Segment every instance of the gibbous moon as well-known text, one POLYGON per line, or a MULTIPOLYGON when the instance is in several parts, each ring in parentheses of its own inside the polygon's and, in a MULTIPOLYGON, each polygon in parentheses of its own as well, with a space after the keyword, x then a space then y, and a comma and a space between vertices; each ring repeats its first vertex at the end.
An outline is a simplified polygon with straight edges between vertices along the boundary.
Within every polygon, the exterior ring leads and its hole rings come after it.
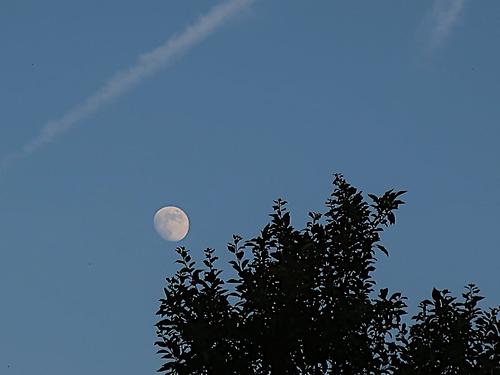
POLYGON ((189 220, 184 211, 177 207, 171 206, 160 208, 154 215, 154 225, 156 230, 161 237, 168 241, 180 241, 186 236, 189 230, 189 220))

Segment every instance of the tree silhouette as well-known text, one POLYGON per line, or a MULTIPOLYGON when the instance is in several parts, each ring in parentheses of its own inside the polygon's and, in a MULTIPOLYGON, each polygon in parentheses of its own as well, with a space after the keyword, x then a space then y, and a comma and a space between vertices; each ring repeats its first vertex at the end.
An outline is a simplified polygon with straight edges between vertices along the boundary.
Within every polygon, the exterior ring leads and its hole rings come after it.
POLYGON ((433 288, 432 295, 432 300, 425 300, 420 303, 420 312, 413 318, 416 322, 410 329, 410 340, 404 348, 402 355, 403 361, 398 373, 405 374, 491 374, 500 373, 500 330, 500 323, 498 319, 499 308, 482 311, 476 304, 484 298, 479 295, 479 289, 470 283, 462 295, 463 301, 458 303, 455 298, 450 295, 448 290, 439 291, 433 288))
POLYGON ((367 203, 360 192, 337 173, 334 182, 334 190, 326 205, 326 213, 310 213, 310 220, 302 231, 291 226, 285 200, 275 200, 270 223, 263 228, 259 236, 244 242, 236 234, 227 249, 235 258, 229 262, 235 272, 235 278, 223 280, 215 263, 218 259, 213 249, 205 249, 204 268, 198 269, 185 247, 178 248, 180 268, 174 276, 168 278, 158 314, 161 318, 157 325, 158 347, 164 363, 158 371, 167 374, 252 374, 491 374, 500 363, 500 326, 497 309, 481 310, 477 304, 482 298, 473 284, 468 286, 460 303, 446 291, 432 290, 432 300, 424 300, 411 328, 401 319, 406 312, 405 296, 385 288, 374 291, 375 282, 372 277, 377 253, 389 254, 380 241, 380 234, 385 227, 395 223, 394 212, 403 202, 398 198, 406 192, 389 190, 381 196, 368 194, 372 203, 367 203))

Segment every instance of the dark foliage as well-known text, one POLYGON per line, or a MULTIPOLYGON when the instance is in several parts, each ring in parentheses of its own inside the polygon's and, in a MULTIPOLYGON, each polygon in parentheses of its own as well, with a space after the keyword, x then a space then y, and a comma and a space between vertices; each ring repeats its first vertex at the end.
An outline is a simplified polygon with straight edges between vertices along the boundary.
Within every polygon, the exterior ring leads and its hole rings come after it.
POLYGON ((484 298, 478 295, 479 289, 470 283, 462 295, 463 301, 459 302, 449 294, 448 290, 439 291, 433 288, 432 295, 432 300, 425 300, 420 303, 420 311, 412 318, 416 321, 410 329, 410 339, 402 353, 403 362, 398 374, 500 374, 500 324, 498 320, 499 308, 482 311, 476 304, 484 298))
POLYGON ((162 318, 157 324, 158 346, 164 362, 159 371, 168 374, 250 374, 491 374, 500 363, 500 326, 497 309, 483 311, 476 305, 481 299, 475 286, 469 285, 460 303, 446 291, 433 290, 432 299, 423 301, 411 327, 407 327, 401 318, 406 312, 405 298, 386 289, 374 290, 375 282, 372 277, 377 253, 387 254, 385 247, 379 243, 382 229, 396 222, 394 212, 403 202, 399 198, 404 192, 390 190, 381 196, 369 195, 372 202, 368 205, 359 191, 347 183, 341 175, 336 175, 332 194, 324 214, 310 213, 311 220, 302 231, 292 228, 284 200, 274 202, 271 224, 266 225, 258 237, 245 242, 237 235, 227 248, 235 257, 230 263, 237 277, 224 281, 214 264, 217 259, 212 248, 205 251, 204 269, 197 269, 186 248, 178 248, 180 268, 174 276, 169 278, 158 314, 162 318))

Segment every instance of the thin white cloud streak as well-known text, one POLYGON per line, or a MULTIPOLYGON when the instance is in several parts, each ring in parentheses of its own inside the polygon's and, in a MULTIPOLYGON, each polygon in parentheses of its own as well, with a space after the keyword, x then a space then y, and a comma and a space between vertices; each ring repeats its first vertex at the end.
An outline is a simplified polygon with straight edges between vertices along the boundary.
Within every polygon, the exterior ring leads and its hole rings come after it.
POLYGON ((44 145, 50 142, 75 126, 78 122, 95 113, 112 100, 117 98, 129 91, 141 82, 167 66, 175 59, 202 41, 215 31, 227 21, 252 3, 255 0, 231 0, 214 7, 206 14, 198 18, 196 22, 190 25, 181 33, 172 37, 155 49, 140 56, 136 64, 129 68, 119 72, 112 77, 98 90, 57 120, 48 122, 41 130, 39 134, 19 150, 5 157, 0 164, 0 169, 7 167, 15 160, 30 155, 44 145))
POLYGON ((428 46, 430 50, 434 50, 442 45, 446 40, 450 36, 451 32, 463 13, 463 9, 465 4, 465 0, 435 0, 429 17, 430 37, 428 46))

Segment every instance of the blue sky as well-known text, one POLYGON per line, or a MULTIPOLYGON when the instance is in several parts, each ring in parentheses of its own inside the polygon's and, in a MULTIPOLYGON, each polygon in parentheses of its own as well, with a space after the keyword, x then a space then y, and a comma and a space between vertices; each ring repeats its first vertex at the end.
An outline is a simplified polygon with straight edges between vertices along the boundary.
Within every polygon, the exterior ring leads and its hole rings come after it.
POLYGON ((267 221, 273 198, 287 198, 296 226, 303 226, 308 211, 321 209, 331 190, 332 172, 342 172, 351 183, 368 193, 381 193, 390 188, 409 190, 404 206, 384 238, 391 257, 381 259, 376 275, 380 287, 401 290, 414 304, 429 295, 433 286, 459 291, 467 282, 476 282, 487 297, 486 305, 500 304, 497 270, 500 259, 498 239, 500 137, 499 74, 500 4, 494 0, 477 2, 457 0, 401 2, 263 1, 232 0, 240 6, 164 66, 70 124, 69 128, 27 153, 23 151, 51 121, 57 124, 119 72, 141 63, 138 59, 197 22, 219 2, 197 1, 29 1, 3 0, 0 9, 0 159, 5 163, 0 176, 0 373, 23 374, 35 370, 42 374, 133 374, 154 372, 161 364, 153 349, 155 316, 165 277, 175 271, 174 243, 165 242, 153 231, 152 216, 161 205, 177 205, 188 213, 192 227, 183 242, 199 260, 204 247, 216 247, 225 260, 225 244, 234 233, 252 237, 267 221))

